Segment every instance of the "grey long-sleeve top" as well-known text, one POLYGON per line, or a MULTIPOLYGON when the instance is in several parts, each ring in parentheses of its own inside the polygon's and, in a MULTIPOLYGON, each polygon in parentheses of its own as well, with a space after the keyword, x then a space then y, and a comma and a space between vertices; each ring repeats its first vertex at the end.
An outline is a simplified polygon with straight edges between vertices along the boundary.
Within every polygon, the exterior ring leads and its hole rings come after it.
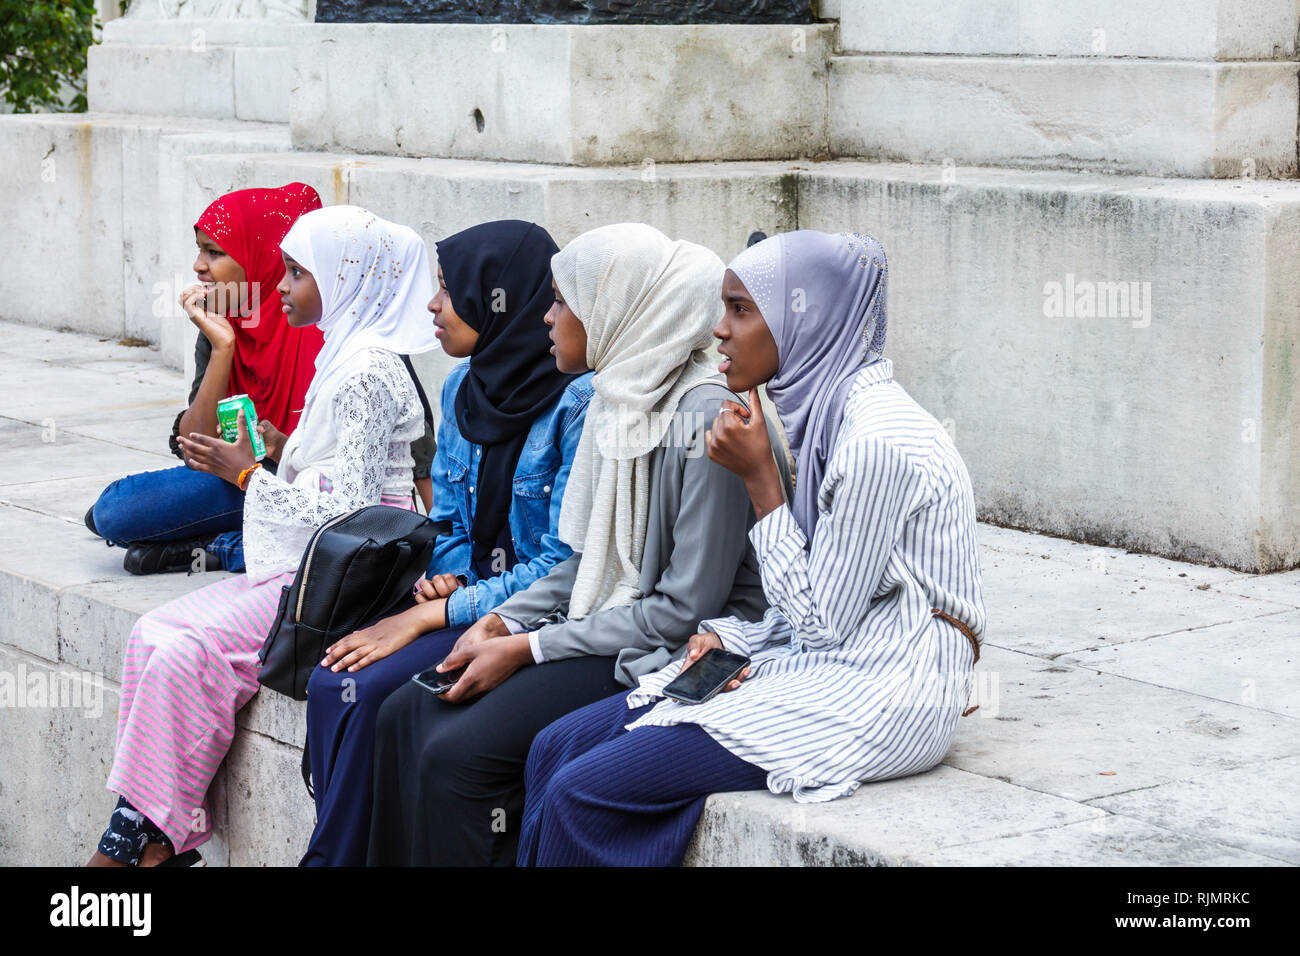
MULTIPOLYGON (((628 687, 682 655, 685 643, 703 619, 732 616, 748 621, 760 621, 768 607, 748 531, 754 523, 754 512, 742 478, 708 459, 703 438, 725 400, 739 400, 724 385, 708 383, 688 391, 679 404, 671 427, 652 455, 650 508, 639 586, 644 596, 631 604, 598 611, 576 621, 566 617, 580 555, 576 553, 495 610, 535 631, 545 662, 587 655, 616 657, 615 678, 628 687)), ((788 499, 791 494, 789 470, 783 453, 775 456, 788 499)), ((783 447, 771 420, 766 423, 773 449, 783 447)))

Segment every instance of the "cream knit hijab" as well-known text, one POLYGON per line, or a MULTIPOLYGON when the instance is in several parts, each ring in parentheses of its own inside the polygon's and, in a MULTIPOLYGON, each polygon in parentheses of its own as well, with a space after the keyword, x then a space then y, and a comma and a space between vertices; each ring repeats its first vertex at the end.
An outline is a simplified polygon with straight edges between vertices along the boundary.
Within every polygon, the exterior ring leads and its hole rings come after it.
POLYGON ((671 240, 647 224, 616 224, 583 233, 552 258, 552 273, 561 295, 585 328, 594 392, 564 494, 559 525, 560 538, 581 556, 570 604, 569 618, 578 619, 605 608, 629 604, 643 596, 638 587, 649 513, 651 453, 664 437, 679 402, 687 390, 708 380, 721 381, 705 351, 712 342, 711 330, 722 312, 720 293, 725 264, 714 254, 698 244, 671 240))

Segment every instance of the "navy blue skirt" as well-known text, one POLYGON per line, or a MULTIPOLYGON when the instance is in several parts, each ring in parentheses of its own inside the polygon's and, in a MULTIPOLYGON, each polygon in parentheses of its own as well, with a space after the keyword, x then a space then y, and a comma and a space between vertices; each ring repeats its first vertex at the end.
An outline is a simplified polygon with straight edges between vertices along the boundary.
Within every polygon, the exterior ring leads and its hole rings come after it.
POLYGON ((399 651, 356 672, 339 671, 317 666, 308 684, 308 745, 318 821, 300 866, 362 866, 366 863, 371 816, 375 729, 379 708, 388 696, 411 681, 412 676, 438 663, 450 650, 465 628, 448 628, 426 634, 399 651))
POLYGON ((710 793, 766 789, 767 772, 735 756, 697 725, 650 726, 628 731, 623 729, 655 705, 628 710, 624 691, 576 711, 552 723, 535 738, 525 772, 526 799, 518 853, 518 865, 555 866, 680 866, 710 793))

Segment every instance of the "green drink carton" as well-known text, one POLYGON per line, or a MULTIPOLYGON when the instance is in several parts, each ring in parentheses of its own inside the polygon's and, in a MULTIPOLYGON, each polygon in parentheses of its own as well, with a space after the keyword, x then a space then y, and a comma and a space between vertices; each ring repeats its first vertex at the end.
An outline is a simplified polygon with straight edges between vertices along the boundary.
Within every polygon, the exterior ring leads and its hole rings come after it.
POLYGON ((253 402, 247 394, 241 394, 221 400, 218 404, 218 414, 223 440, 234 444, 238 439, 238 412, 242 409, 245 414, 245 420, 256 459, 260 460, 266 455, 266 447, 262 436, 256 429, 258 422, 253 402))

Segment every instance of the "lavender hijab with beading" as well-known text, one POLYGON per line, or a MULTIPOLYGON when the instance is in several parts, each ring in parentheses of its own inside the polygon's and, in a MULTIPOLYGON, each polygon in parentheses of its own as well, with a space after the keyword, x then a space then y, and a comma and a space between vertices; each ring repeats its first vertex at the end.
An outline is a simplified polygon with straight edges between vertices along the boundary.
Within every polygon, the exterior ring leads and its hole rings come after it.
POLYGON ((817 498, 853 379, 861 369, 882 359, 886 333, 887 263, 882 247, 875 238, 851 233, 829 234, 809 229, 772 236, 745 250, 728 265, 745 286, 770 329, 778 350, 778 370, 766 387, 781 420, 797 469, 792 513, 810 544, 818 517, 817 498))

